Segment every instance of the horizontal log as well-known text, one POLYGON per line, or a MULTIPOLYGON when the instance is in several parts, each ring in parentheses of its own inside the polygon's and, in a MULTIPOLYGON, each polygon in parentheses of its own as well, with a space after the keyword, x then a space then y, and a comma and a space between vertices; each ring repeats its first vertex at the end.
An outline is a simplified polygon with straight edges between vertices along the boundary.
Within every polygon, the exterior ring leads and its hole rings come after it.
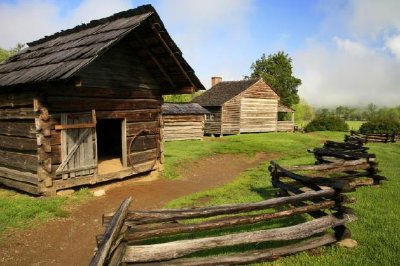
POLYGON ((24 92, 22 93, 18 93, 0 94, 0 108, 8 107, 27 106, 32 106, 33 108, 33 100, 35 96, 34 92, 24 92))
POLYGON ((38 162, 38 158, 36 155, 24 153, 15 152, 3 150, 0 150, 0 164, 4 166, 8 166, 30 171, 32 172, 36 172, 37 170, 38 162))
POLYGON ((141 152, 136 152, 129 154, 129 160, 128 160, 131 164, 135 164, 142 163, 148 161, 155 160, 158 156, 157 152, 158 153, 157 149, 149 149, 151 150, 139 151, 141 152))
POLYGON ((19 190, 27 192, 31 194, 37 195, 40 194, 40 190, 38 186, 30 183, 21 182, 13 179, 11 179, 0 177, 0 184, 2 184, 8 187, 14 188, 19 190))
POLYGON ((131 146, 130 148, 132 152, 141 151, 149 149, 153 149, 157 147, 157 142, 160 137, 159 135, 146 135, 142 136, 137 136, 136 138, 128 137, 127 140, 127 147, 131 146))
POLYGON ((36 151, 38 147, 37 142, 37 140, 32 138, 27 138, 10 136, 6 136, 0 135, 0 147, 10 149, 20 150, 23 151, 36 151))
POLYGON ((35 185, 37 185, 39 182, 37 174, 36 174, 29 172, 21 171, 0 166, 0 177, 4 177, 10 179, 21 182, 29 183, 35 185))
POLYGON ((326 164, 313 165, 295 166, 291 166, 285 167, 286 170, 291 171, 303 171, 307 170, 320 171, 341 172, 352 170, 362 170, 367 169, 372 166, 369 164, 367 159, 363 158, 363 159, 349 161, 345 161, 345 160, 337 162, 326 164))
POLYGON ((161 95, 159 90, 144 89, 136 88, 103 88, 81 87, 76 87, 72 89, 71 87, 66 87, 68 88, 63 88, 51 89, 51 87, 48 91, 48 96, 64 96, 85 97, 113 98, 136 99, 160 99, 161 95))
POLYGON ((355 216, 351 214, 346 214, 342 219, 331 215, 323 217, 307 222, 291 226, 281 228, 240 233, 221 236, 201 238, 201 239, 182 240, 159 244, 147 245, 127 246, 122 262, 148 262, 173 259, 180 257, 199 251, 219 247, 262 242, 269 241, 282 241, 299 239, 303 239, 325 231, 325 230, 342 225, 355 220, 355 216))
POLYGON ((79 124, 58 125, 55 125, 55 130, 75 129, 93 128, 97 127, 96 126, 96 123, 81 123, 79 124))
POLYGON ((303 184, 303 185, 315 190, 321 190, 320 186, 328 186, 332 188, 336 189, 342 192, 350 192, 354 190, 350 185, 348 181, 344 180, 335 180, 324 177, 309 177, 301 175, 296 174, 285 169, 278 164, 271 160, 271 165, 269 169, 273 176, 286 177, 290 178, 303 184))
MULTIPOLYGON (((238 226, 239 225, 247 225, 279 218, 292 216, 315 211, 322 209, 333 208, 336 203, 332 200, 329 200, 306 206, 299 207, 273 213, 267 213, 254 215, 240 216, 236 216, 217 219, 196 224, 173 224, 172 226, 168 224, 159 226, 149 226, 146 228, 136 228, 132 226, 125 239, 128 241, 145 239, 150 238, 168 235, 202 231, 238 226)), ((125 225, 130 225, 128 221, 125 225)))
MULTIPOLYGON (((167 266, 165 265, 188 266, 200 266, 205 265, 209 266, 232 265, 248 264, 272 260, 284 256, 294 254, 319 247, 335 243, 337 240, 334 234, 327 234, 323 236, 316 237, 293 244, 281 247, 257 250, 232 254, 228 255, 196 258, 185 258, 168 261, 158 262, 153 262, 152 265, 160 265, 167 266)), ((142 265, 149 265, 147 264, 139 264, 138 262, 137 266, 142 265)))
POLYGON ((36 116, 32 106, 32 108, 24 108, 4 109, 0 109, 0 120, 15 119, 34 119, 36 116))
POLYGON ((126 133, 128 137, 131 136, 138 134, 138 133, 143 130, 147 130, 150 132, 142 133, 142 135, 153 134, 158 134, 160 129, 158 120, 154 122, 150 122, 132 123, 127 123, 126 128, 126 133))
POLYGON ((99 110, 126 110, 151 109, 155 109, 160 108, 161 104, 159 100, 149 99, 114 99, 92 98, 66 97, 48 97, 48 107, 49 111, 55 112, 68 111, 86 111, 94 109, 99 110))
POLYGON ((98 119, 125 119, 126 117, 127 122, 140 122, 157 121, 160 114, 160 107, 155 109, 130 110, 108 111, 96 111, 96 115, 98 119))
POLYGON ((10 122, 6 121, 1 121, 0 119, 0 134, 10 136, 26 137, 31 138, 36 138, 36 133, 35 124, 33 120, 25 122, 18 122, 14 121, 10 122))
MULTIPOLYGON (((252 211, 259 210, 290 204, 294 202, 303 201, 325 197, 329 198, 335 195, 335 191, 331 189, 320 191, 312 191, 298 195, 286 197, 275 198, 253 203, 237 204, 228 204, 217 206, 194 208, 170 209, 165 209, 146 211, 130 211, 127 217, 127 221, 139 224, 173 221, 181 219, 200 218, 211 217, 211 216, 252 211)), ((103 215, 103 221, 106 222, 113 214, 103 215)))

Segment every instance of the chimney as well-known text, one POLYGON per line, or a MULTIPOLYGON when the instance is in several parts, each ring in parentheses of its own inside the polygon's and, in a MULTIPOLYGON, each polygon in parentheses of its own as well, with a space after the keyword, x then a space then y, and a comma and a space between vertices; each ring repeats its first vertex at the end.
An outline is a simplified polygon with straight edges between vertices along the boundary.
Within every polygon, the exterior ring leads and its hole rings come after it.
POLYGON ((222 82, 222 77, 218 77, 214 76, 215 77, 211 77, 211 87, 212 87, 221 82, 222 82))

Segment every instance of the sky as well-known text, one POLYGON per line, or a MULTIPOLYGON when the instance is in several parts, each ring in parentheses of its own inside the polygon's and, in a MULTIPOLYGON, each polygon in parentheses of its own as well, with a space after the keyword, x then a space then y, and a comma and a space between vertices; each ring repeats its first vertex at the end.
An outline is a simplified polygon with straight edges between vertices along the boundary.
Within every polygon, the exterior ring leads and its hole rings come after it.
POLYGON ((225 80, 241 80, 246 75, 250 75, 250 65, 262 56, 284 51, 292 58, 293 75, 302 80, 302 85, 298 88, 300 96, 315 107, 332 107, 340 105, 357 106, 364 106, 372 102, 380 106, 400 106, 400 1, 396 0, 258 0, 74 0, 0 0, 0 47, 8 49, 16 46, 17 43, 26 43, 74 26, 145 4, 152 4, 156 9, 170 34, 180 48, 185 58, 193 68, 205 87, 209 89, 211 76, 220 76, 225 80))

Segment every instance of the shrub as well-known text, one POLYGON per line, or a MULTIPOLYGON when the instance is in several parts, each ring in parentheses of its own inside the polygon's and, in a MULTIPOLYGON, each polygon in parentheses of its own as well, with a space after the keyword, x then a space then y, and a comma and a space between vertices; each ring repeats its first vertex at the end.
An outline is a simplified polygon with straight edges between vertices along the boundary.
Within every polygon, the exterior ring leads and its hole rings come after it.
POLYGON ((400 133, 400 122, 395 120, 388 119, 382 118, 377 118, 363 124, 360 128, 359 131, 364 134, 369 133, 400 133))
POLYGON ((339 117, 329 114, 320 114, 315 117, 310 123, 309 122, 305 128, 306 133, 307 132, 318 131, 348 131, 349 129, 348 125, 346 124, 344 120, 339 117))

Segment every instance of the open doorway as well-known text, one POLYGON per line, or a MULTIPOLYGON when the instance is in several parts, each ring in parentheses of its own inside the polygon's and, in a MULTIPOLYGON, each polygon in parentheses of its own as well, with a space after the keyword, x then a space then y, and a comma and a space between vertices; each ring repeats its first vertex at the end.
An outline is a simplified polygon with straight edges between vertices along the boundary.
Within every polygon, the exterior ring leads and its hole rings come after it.
POLYGON ((98 163, 98 174, 105 174, 118 171, 123 169, 122 158, 122 126, 123 120, 119 119, 98 119, 96 125, 97 141, 98 163))

